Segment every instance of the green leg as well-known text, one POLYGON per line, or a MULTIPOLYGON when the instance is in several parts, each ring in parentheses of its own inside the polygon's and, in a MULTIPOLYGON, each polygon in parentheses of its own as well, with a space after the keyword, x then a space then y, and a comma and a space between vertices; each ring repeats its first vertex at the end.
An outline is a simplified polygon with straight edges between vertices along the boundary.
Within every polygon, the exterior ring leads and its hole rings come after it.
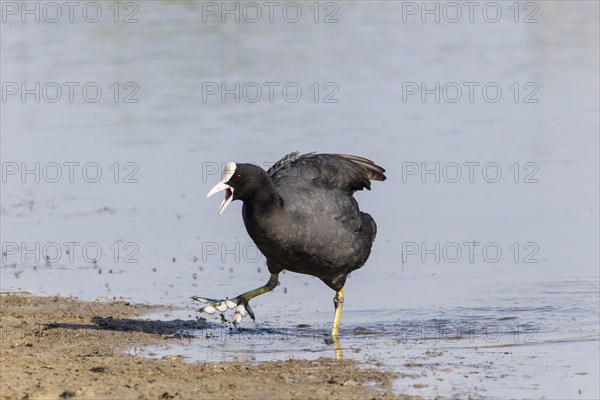
POLYGON ((253 290, 249 291, 237 296, 237 298, 242 298, 248 301, 253 298, 273 290, 277 286, 278 282, 278 274, 271 274, 269 281, 265 285, 253 290))

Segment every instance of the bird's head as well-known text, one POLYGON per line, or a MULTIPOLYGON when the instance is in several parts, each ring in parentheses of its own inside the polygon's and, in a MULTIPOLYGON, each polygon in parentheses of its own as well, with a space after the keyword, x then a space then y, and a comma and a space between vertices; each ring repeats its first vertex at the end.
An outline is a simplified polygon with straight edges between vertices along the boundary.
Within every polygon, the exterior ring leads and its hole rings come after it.
POLYGON ((267 173, 261 168, 255 165, 230 162, 226 164, 226 166, 221 181, 212 188, 207 195, 207 198, 218 192, 225 190, 225 196, 219 208, 219 215, 221 215, 227 206, 234 200, 247 200, 251 198, 265 186, 265 177, 268 181, 267 173))

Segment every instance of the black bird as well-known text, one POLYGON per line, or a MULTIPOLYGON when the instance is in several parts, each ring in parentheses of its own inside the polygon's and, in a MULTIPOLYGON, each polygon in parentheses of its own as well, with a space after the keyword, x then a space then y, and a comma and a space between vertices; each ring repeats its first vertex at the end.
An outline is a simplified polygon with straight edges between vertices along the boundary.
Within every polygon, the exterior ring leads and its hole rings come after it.
POLYGON ((247 313, 255 320, 254 314, 248 303, 250 299, 272 290, 277 286, 279 273, 284 270, 316 276, 337 293, 334 298, 335 314, 332 335, 337 338, 344 297, 343 288, 348 274, 364 265, 368 258, 376 235, 376 223, 369 214, 361 212, 353 193, 364 188, 370 190, 370 180, 385 181, 384 169, 364 157, 342 154, 299 154, 295 152, 287 155, 277 162, 267 171, 253 164, 237 164, 232 162, 227 164, 221 181, 209 191, 207 197, 225 189, 225 197, 219 209, 220 215, 233 200, 243 200, 242 214, 247 232, 265 257, 271 275, 268 284, 230 299, 220 300, 192 297, 196 300, 210 303, 199 310, 209 313, 235 308, 233 322, 236 326, 247 313))

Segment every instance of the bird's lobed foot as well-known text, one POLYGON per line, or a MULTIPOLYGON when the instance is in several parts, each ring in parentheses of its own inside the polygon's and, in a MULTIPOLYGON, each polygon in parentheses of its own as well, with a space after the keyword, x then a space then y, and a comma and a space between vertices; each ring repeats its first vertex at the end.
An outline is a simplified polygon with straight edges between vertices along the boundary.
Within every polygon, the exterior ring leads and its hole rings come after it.
POLYGON ((193 295, 192 299, 199 302, 206 303, 206 305, 198 309, 199 312, 204 312, 209 314, 213 314, 216 312, 224 313, 229 309, 235 309, 232 319, 232 323, 237 326, 247 314, 251 317, 254 322, 255 318, 254 314, 247 300, 242 295, 231 299, 226 299, 222 300, 198 297, 193 295))

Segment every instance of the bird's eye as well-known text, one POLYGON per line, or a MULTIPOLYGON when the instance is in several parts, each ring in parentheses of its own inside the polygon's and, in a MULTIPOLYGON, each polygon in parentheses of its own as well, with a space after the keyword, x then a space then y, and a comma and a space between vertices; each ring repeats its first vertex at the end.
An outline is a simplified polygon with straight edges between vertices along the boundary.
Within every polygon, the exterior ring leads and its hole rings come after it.
POLYGON ((234 181, 239 182, 241 179, 241 175, 238 174, 234 176, 233 179, 234 181))

